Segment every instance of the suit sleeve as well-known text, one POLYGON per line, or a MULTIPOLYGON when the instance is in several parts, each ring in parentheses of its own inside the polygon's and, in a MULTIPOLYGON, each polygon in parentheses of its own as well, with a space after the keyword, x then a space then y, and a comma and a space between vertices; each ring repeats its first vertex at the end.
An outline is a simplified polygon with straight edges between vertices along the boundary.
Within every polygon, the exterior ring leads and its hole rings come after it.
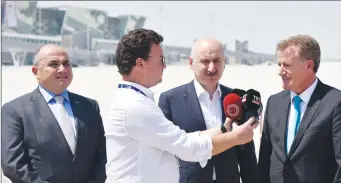
POLYGON ((10 179, 12 183, 43 183, 43 182, 34 169, 33 169, 28 156, 28 151, 25 147, 24 136, 24 128, 23 123, 21 118, 16 111, 12 107, 6 104, 2 107, 1 142, 1 164, 4 175, 10 179))
POLYGON ((337 171, 335 175, 334 182, 332 183, 341 183, 341 142, 341 103, 340 101, 338 105, 335 109, 334 112, 332 126, 333 124, 332 133, 333 142, 335 158, 337 163, 337 171))
POLYGON ((90 176, 90 177, 86 183, 104 183, 106 179, 106 177, 105 166, 107 161, 106 150, 106 139, 105 139, 103 123, 102 118, 100 114, 100 109, 98 104, 97 101, 95 101, 96 111, 98 113, 98 117, 99 133, 98 144, 96 148, 95 156, 93 161, 92 172, 90 176))
POLYGON ((237 155, 240 168, 240 175, 243 183, 254 183, 257 164, 257 160, 255 152, 255 146, 253 141, 252 141, 248 143, 240 146, 237 146, 237 155))
POLYGON ((270 139, 269 124, 269 120, 268 120, 270 104, 271 96, 270 96, 268 100, 263 122, 263 128, 259 153, 258 166, 257 164, 256 177, 257 183, 270 183, 270 158, 272 151, 272 145, 270 139))
POLYGON ((166 94, 166 93, 163 92, 163 94, 162 92, 159 98, 159 102, 158 104, 160 108, 164 114, 166 118, 170 121, 172 121, 172 117, 169 103, 169 100, 166 94))

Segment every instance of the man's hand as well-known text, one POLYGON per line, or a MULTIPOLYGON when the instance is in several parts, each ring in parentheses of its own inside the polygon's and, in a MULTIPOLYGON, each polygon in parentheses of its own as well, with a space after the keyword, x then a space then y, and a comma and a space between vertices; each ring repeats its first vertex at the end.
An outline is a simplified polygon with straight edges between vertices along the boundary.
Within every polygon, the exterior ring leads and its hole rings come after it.
POLYGON ((250 119, 243 124, 239 126, 235 123, 232 123, 232 132, 229 133, 233 133, 235 136, 236 141, 238 145, 246 144, 247 143, 253 140, 253 136, 254 134, 253 130, 260 124, 257 122, 255 122, 252 126, 252 124, 255 120, 254 116, 253 118, 252 116, 250 119))
POLYGON ((233 120, 227 117, 226 117, 224 125, 227 130, 227 132, 230 132, 232 129, 232 124, 235 122, 233 120))
POLYGON ((225 121, 225 126, 232 124, 232 127, 233 125, 232 131, 225 133, 221 134, 220 128, 203 131, 203 134, 210 134, 212 139, 213 146, 212 155, 216 155, 229 149, 237 145, 240 145, 245 144, 253 140, 253 130, 258 126, 258 122, 252 125, 252 124, 255 120, 255 118, 253 117, 243 124, 239 126, 231 120, 229 119, 225 121), (209 130, 213 130, 216 132, 214 133, 208 133, 209 130), (216 134, 217 135, 212 135, 212 134, 216 134))

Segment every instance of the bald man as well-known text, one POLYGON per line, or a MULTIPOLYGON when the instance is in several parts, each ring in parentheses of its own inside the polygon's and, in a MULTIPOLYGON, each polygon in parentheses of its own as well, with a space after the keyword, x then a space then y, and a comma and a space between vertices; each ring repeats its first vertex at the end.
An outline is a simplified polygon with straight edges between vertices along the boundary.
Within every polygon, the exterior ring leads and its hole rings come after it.
POLYGON ((67 88, 71 83, 73 77, 71 64, 68 56, 64 49, 56 45, 45 45, 37 51, 34 60, 32 71, 38 83, 38 87, 33 91, 17 98, 3 105, 2 109, 1 148, 1 164, 4 175, 14 183, 101 183, 105 182, 106 176, 105 172, 106 156, 106 150, 103 126, 98 103, 94 100, 79 95, 68 91, 67 88))
MULTIPOLYGON (((219 81, 224 71, 226 60, 221 42, 213 38, 206 37, 196 41, 193 46, 189 60, 190 69, 194 72, 194 80, 186 84, 169 90, 160 95, 159 105, 167 119, 173 122, 188 133, 200 130, 204 130, 219 127, 223 124, 226 118, 222 105, 223 99, 227 94, 231 93, 232 89, 220 84, 219 81)), ((240 177, 244 183, 250 183, 254 181, 256 162, 255 150, 253 142, 245 144, 242 149, 238 146, 229 149, 224 152, 213 157, 203 169, 197 162, 189 162, 180 160, 180 183, 209 183, 213 182, 222 183, 233 183, 240 182, 240 177), (238 169, 238 164, 240 167, 240 172, 238 169)))

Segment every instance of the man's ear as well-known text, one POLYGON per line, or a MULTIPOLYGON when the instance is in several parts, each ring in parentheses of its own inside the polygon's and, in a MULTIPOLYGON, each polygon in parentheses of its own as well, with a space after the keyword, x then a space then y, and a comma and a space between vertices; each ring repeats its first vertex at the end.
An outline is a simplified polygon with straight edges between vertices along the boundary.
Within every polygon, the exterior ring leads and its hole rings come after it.
POLYGON ((31 70, 32 70, 32 72, 37 79, 39 78, 39 74, 37 66, 33 66, 31 70))
POLYGON ((189 58, 189 66, 192 71, 193 69, 193 62, 194 62, 192 58, 190 56, 189 58))
POLYGON ((140 68, 144 68, 145 64, 144 60, 141 58, 137 58, 136 61, 136 67, 140 68))
POLYGON ((313 60, 309 60, 307 61, 308 63, 308 68, 312 70, 314 70, 314 66, 315 64, 313 60))

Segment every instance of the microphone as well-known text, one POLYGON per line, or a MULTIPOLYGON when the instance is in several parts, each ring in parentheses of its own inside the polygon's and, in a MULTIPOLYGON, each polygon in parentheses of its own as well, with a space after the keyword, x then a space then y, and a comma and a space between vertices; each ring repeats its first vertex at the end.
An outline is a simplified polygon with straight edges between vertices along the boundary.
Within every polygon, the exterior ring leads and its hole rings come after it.
POLYGON ((238 95, 238 96, 242 98, 246 93, 246 91, 241 89, 236 88, 234 89, 233 89, 232 93, 234 93, 238 95))
POLYGON ((248 89, 250 90, 247 90, 245 95, 243 96, 242 101, 245 112, 245 114, 242 121, 244 122, 245 121, 252 117, 255 117, 256 119, 254 123, 257 121, 258 121, 260 115, 261 115, 263 108, 263 106, 261 102, 261 96, 259 92, 253 89, 248 89))
POLYGON ((238 95, 234 93, 230 93, 224 97, 223 104, 224 112, 227 117, 231 119, 236 120, 236 119, 241 117, 243 112, 243 106, 241 98, 238 95))
MULTIPOLYGON (((246 93, 246 91, 241 89, 236 88, 232 90, 233 91, 231 92, 237 94, 242 100, 242 98, 246 93)), ((245 110, 243 106, 241 109, 242 110, 242 114, 236 119, 237 124, 241 124, 241 120, 243 120, 243 115, 245 110)))

